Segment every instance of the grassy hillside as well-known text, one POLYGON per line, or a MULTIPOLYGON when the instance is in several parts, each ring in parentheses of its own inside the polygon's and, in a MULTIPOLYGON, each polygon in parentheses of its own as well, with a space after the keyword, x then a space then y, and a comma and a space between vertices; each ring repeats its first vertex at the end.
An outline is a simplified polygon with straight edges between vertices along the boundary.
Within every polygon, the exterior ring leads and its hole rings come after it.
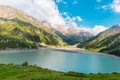
POLYGON ((115 55, 120 56, 120 26, 116 25, 117 26, 114 26, 111 28, 99 34, 95 37, 90 40, 87 41, 79 45, 78 46, 78 47, 88 49, 89 50, 102 52, 115 55))
POLYGON ((0 68, 0 80, 120 80, 120 75, 119 73, 115 73, 115 72, 111 74, 100 74, 102 73, 94 74, 87 74, 72 72, 62 73, 64 72, 59 72, 55 71, 42 68, 35 66, 27 66, 26 64, 22 65, 11 65, 13 64, 6 65, 2 65, 1 63, 0 68))
POLYGON ((28 22, 22 21, 16 18, 17 19, 8 19, 0 18, 0 47, 1 49, 12 48, 36 48, 41 45, 39 44, 41 43, 45 43, 47 45, 62 46, 64 44, 60 38, 54 34, 52 33, 50 33, 41 28, 37 28, 37 27, 28 22))
POLYGON ((42 24, 32 17, 29 16, 20 11, 8 6, 0 6, 0 49, 15 48, 37 48, 44 45, 45 46, 62 46, 66 44, 55 34, 50 30, 44 26, 42 24))

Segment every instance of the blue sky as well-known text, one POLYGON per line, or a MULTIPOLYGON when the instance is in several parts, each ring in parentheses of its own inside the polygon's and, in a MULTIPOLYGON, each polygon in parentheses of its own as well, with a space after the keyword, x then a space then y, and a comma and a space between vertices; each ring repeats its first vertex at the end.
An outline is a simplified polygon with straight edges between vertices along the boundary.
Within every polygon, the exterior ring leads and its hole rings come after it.
POLYGON ((45 21, 53 27, 59 26, 63 26, 65 28, 73 27, 79 30, 85 30, 91 32, 95 34, 99 34, 98 33, 103 31, 113 26, 113 25, 120 24, 120 0, 0 0, 0 5, 8 5, 19 10, 20 10, 25 13, 35 18, 40 22, 45 21))
MULTIPOLYGON (((76 24, 77 22, 78 26, 84 25, 85 26, 94 27, 96 25, 102 25, 107 27, 111 27, 113 25, 120 24, 120 11, 115 11, 111 8, 110 8, 113 3, 113 0, 55 0, 57 5, 58 5, 58 8, 61 13, 67 12, 69 16, 80 16, 83 20, 80 22, 77 21, 76 24)), ((119 1, 120 1, 120 0, 117 0, 119 1)), ((120 3, 119 4, 120 6, 120 3)))

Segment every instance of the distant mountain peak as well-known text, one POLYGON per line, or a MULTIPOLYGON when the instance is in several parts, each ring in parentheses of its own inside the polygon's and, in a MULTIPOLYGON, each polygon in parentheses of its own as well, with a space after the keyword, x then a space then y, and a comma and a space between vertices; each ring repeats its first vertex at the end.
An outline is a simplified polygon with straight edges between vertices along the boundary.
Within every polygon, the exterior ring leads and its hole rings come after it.
POLYGON ((113 25, 112 28, 120 28, 120 24, 116 24, 118 25, 113 25))
POLYGON ((114 25, 110 28, 98 34, 99 35, 103 35, 108 34, 106 35, 111 34, 109 35, 120 33, 120 25, 118 24, 116 25, 114 25))
POLYGON ((83 43, 78 46, 79 47, 91 50, 105 52, 106 53, 115 55, 120 56, 120 25, 115 25, 110 28, 102 32, 91 39, 83 43))
POLYGON ((17 10, 9 6, 0 6, 0 17, 5 18, 13 19, 13 18, 17 17, 17 10))
POLYGON ((11 9, 15 9, 11 7, 12 6, 6 5, 0 5, 0 8, 9 9, 7 8, 11 9))

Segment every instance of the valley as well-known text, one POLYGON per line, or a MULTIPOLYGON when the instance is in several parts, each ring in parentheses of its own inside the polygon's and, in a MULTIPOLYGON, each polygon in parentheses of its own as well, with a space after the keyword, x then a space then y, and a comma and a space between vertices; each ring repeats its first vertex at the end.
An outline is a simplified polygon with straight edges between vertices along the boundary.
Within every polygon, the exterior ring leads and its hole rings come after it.
MULTIPOLYGON (((64 5, 67 5, 67 2, 63 0, 29 0, 28 2, 23 0, 17 2, 13 0, 8 0, 8 2, 5 0, 1 0, 0 3, 0 80, 120 80, 120 29, 119 20, 116 14, 113 17, 112 13, 116 11, 119 13, 119 10, 115 10, 110 12, 108 17, 108 14, 104 14, 106 13, 108 7, 112 7, 109 10, 116 8, 114 4, 119 7, 120 0, 115 1, 109 6, 105 5, 101 6, 101 8, 93 10, 93 13, 91 8, 93 5, 90 6, 90 11, 86 8, 82 11, 79 9, 81 5, 77 8, 68 8, 69 12, 62 9, 67 8, 67 6, 63 8, 64 5), (102 12, 96 11, 104 8, 104 12, 102 12), (97 13, 93 14, 95 10, 97 13), (63 7, 60 10, 59 7, 63 7), (61 5, 58 4, 65 4, 61 5)), ((74 7, 79 4, 76 0, 69 5, 74 5, 74 7)), ((94 3, 98 3, 102 4, 103 0, 98 0, 94 3)), ((85 5, 83 8, 87 6, 85 5)), ((93 2, 95 1, 90 1, 93 2)))
MULTIPOLYGON (((74 45, 74 49, 80 50, 79 48, 88 50, 93 51, 101 52, 118 56, 120 56, 120 27, 119 25, 115 25, 111 28, 103 32, 102 32, 97 35, 96 36, 89 32, 87 32, 83 30, 78 30, 74 28, 71 27, 71 28, 64 29, 64 28, 60 26, 53 28, 55 27, 50 26, 50 24, 46 23, 47 22, 42 23, 33 18, 34 17, 29 16, 22 12, 9 6, 1 6, 0 9, 1 13, 0 14, 0 48, 1 50, 10 49, 14 48, 13 49, 17 48, 22 49, 26 48, 31 49, 36 49, 40 47, 59 47, 66 48, 73 45, 79 44, 76 48, 74 45)), ((72 46, 71 49, 73 48, 72 46)))

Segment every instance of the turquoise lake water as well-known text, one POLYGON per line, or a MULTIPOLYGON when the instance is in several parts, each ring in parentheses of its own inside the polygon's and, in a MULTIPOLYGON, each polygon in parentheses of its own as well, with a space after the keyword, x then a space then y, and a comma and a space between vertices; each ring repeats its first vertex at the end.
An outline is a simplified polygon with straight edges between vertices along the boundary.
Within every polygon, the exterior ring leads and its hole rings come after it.
POLYGON ((120 59, 114 58, 110 56, 106 56, 93 54, 84 54, 72 52, 68 52, 58 51, 47 49, 42 49, 40 50, 34 50, 18 51, 1 52, 0 53, 0 63, 8 64, 9 63, 20 64, 26 61, 28 61, 28 63, 33 65, 35 64, 44 68, 46 68, 54 70, 66 72, 71 71, 86 73, 107 73, 116 72, 120 72, 120 59))

